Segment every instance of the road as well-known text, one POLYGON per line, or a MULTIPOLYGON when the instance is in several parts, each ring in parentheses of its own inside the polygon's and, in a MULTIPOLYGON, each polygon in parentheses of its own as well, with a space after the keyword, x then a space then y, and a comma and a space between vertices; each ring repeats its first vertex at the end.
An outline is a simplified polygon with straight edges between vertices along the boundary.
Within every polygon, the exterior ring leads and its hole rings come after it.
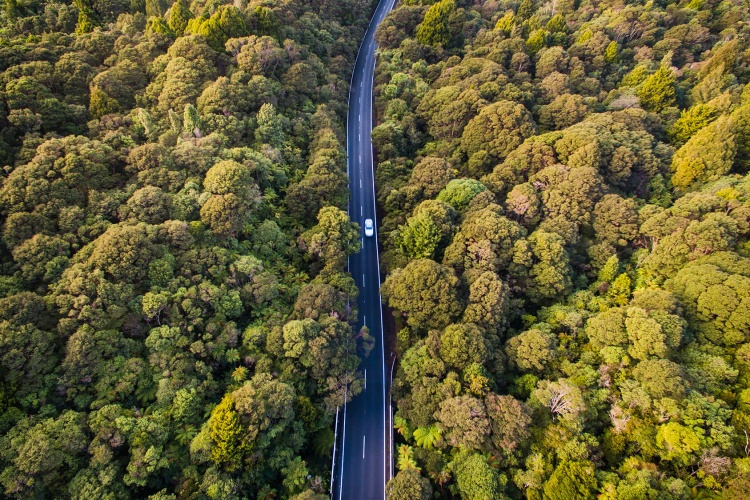
MULTIPOLYGON (((361 366, 365 379, 365 390, 344 407, 341 431, 342 446, 336 452, 334 467, 337 467, 332 491, 333 498, 358 500, 383 499, 385 495, 385 485, 391 474, 390 453, 391 418, 390 403, 386 398, 386 381, 378 248, 377 233, 372 237, 365 237, 362 229, 362 250, 349 258, 349 269, 360 291, 358 303, 359 327, 366 324, 375 340, 375 346, 368 358, 364 359, 361 366)), ((347 122, 347 170, 350 182, 349 217, 363 228, 365 219, 376 219, 376 206, 371 136, 373 114, 372 110, 373 78, 375 63, 375 30, 384 17, 393 7, 395 0, 381 0, 374 14, 360 48, 351 81, 347 122)))

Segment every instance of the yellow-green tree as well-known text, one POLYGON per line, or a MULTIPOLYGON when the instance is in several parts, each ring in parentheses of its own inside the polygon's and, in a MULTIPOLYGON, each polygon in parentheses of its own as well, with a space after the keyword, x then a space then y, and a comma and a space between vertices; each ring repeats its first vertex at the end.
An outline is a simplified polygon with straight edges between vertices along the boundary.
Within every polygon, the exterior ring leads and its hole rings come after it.
POLYGON ((423 22, 419 26, 417 30, 417 40, 421 43, 426 45, 441 46, 448 46, 452 40, 451 28, 449 23, 449 19, 456 9, 456 5, 454 0, 442 0, 430 7, 426 13, 423 22))
POLYGON ((736 139, 730 118, 722 117, 699 131, 683 146, 677 151, 672 160, 672 182, 674 186, 683 190, 688 188, 695 183, 712 181, 729 172, 733 165, 736 153, 736 139))
POLYGON ((662 65, 657 71, 648 77, 638 89, 637 94, 643 108, 649 111, 659 112, 666 108, 676 104, 675 78, 672 70, 662 65))
POLYGON ((229 471, 236 470, 240 465, 246 447, 243 443, 244 433, 239 416, 234 407, 234 400, 232 395, 226 395, 219 404, 213 410, 208 424, 210 436, 214 443, 211 453, 211 457, 214 462, 229 471))

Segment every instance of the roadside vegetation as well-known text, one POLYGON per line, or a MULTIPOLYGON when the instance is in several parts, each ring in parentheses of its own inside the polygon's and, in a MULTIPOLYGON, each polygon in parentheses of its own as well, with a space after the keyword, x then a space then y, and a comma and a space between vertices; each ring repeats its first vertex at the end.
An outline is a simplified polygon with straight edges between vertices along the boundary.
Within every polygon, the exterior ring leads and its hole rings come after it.
POLYGON ((38 0, 4 0, 0 20, 0 355, 0 494, 3 498, 150 499, 327 498, 335 408, 361 390, 359 359, 370 338, 355 330, 357 288, 345 272, 346 255, 359 249, 346 241, 359 229, 346 217, 347 185, 343 128, 351 69, 371 8, 369 0, 301 1, 74 0, 72 4, 38 0))
POLYGON ((385 20, 376 34, 380 49, 375 80, 379 123, 372 133, 377 157, 377 197, 386 217, 380 223, 383 268, 388 274, 381 293, 396 315, 398 366, 394 386, 398 473, 388 486, 390 498, 541 499, 631 499, 746 498, 750 485, 750 232, 750 21, 747 2, 708 0, 631 2, 403 0, 385 20))

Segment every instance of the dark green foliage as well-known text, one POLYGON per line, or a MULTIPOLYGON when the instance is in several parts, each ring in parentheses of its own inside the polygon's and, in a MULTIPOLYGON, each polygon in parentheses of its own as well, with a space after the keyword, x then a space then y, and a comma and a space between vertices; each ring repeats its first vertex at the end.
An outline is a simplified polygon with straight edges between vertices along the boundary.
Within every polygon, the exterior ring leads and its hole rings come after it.
POLYGON ((358 250, 359 231, 341 210, 348 197, 342 130, 347 88, 357 48, 367 25, 370 2, 351 0, 327 4, 298 1, 276 5, 110 0, 76 0, 73 4, 6 1, 0 19, 0 199, 0 498, 253 498, 267 494, 287 498, 318 498, 328 490, 335 410, 362 390, 358 355, 372 346, 372 337, 354 329, 356 310, 346 305, 359 294, 345 267, 347 255, 358 250))

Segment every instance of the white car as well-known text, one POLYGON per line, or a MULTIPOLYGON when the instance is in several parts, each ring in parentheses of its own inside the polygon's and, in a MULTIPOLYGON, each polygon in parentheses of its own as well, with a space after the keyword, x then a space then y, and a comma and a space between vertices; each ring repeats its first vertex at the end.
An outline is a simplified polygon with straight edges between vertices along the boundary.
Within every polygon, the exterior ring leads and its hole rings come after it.
POLYGON ((364 225, 364 230, 365 236, 370 237, 374 236, 374 225, 373 220, 369 218, 365 220, 364 225))

